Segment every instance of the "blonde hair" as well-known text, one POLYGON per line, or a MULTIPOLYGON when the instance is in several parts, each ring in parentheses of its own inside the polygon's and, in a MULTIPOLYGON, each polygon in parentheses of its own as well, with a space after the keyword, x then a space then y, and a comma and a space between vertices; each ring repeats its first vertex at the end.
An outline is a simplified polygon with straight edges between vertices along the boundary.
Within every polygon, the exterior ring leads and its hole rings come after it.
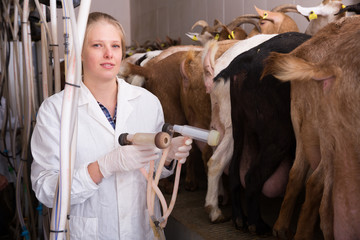
POLYGON ((125 57, 126 53, 125 38, 125 34, 122 26, 119 22, 118 20, 117 20, 113 17, 112 16, 105 13, 99 12, 93 12, 89 14, 86 28, 85 33, 85 40, 90 26, 95 23, 100 21, 104 21, 115 26, 119 30, 121 38, 122 56, 123 60, 125 57))

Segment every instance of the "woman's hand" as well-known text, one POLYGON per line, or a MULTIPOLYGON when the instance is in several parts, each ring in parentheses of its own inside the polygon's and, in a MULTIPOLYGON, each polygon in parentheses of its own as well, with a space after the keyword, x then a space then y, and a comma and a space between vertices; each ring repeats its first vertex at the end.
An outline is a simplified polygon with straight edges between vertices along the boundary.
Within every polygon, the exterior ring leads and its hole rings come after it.
POLYGON ((181 164, 185 163, 186 159, 189 155, 189 153, 192 147, 192 139, 188 137, 180 136, 172 139, 168 155, 166 161, 170 162, 174 159, 179 160, 181 164))

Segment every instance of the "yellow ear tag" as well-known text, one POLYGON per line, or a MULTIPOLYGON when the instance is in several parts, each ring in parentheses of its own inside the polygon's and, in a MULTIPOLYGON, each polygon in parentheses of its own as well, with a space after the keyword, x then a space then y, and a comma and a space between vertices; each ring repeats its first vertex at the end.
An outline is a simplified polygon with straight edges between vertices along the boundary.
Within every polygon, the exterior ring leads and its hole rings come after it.
POLYGON ((233 30, 231 33, 232 39, 235 39, 234 32, 233 30))
POLYGON ((132 56, 134 54, 131 52, 127 54, 130 56, 132 56))
POLYGON ((342 5, 343 10, 345 8, 347 7, 344 5, 342 5))
POLYGON ((149 48, 146 50, 148 52, 152 50, 149 48))
POLYGON ((311 10, 309 17, 310 21, 311 20, 317 19, 317 14, 316 14, 312 11, 311 10))
POLYGON ((219 34, 216 34, 214 38, 216 40, 220 39, 219 38, 219 34))
POLYGON ((165 44, 163 43, 161 43, 161 47, 165 47, 165 44))
POLYGON ((266 12, 264 12, 264 14, 262 18, 262 19, 266 19, 268 17, 268 13, 266 12))
POLYGON ((194 35, 192 39, 192 40, 197 41, 198 41, 198 38, 194 35))

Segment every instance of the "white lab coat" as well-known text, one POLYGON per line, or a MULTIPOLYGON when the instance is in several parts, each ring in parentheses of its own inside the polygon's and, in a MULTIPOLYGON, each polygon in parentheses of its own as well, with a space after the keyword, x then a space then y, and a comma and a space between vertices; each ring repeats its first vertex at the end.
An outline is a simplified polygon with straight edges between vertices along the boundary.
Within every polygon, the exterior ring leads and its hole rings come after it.
MULTIPOLYGON (((122 79, 118 79, 117 114, 115 131, 111 126, 95 99, 86 86, 82 82, 79 94, 78 115, 78 139, 76 160, 74 169, 71 196, 70 239, 107 239, 122 239, 126 240, 135 239, 153 239, 153 233, 149 223, 149 219, 146 206, 146 180, 139 170, 116 174, 104 180, 98 185, 93 182, 87 170, 87 165, 95 161, 118 146, 118 137, 121 133, 154 132, 160 132, 164 121, 163 112, 160 102, 153 94, 142 88, 130 85, 122 79)), ((58 180, 59 166, 60 122, 63 91, 50 97, 43 102, 38 112, 36 125, 31 140, 31 149, 34 160, 31 167, 31 176, 32 186, 37 198, 48 207, 52 207, 55 189, 58 180)), ((163 169, 162 177, 168 177, 174 171, 163 169)), ((157 201, 156 211, 160 216, 160 209, 157 201)))

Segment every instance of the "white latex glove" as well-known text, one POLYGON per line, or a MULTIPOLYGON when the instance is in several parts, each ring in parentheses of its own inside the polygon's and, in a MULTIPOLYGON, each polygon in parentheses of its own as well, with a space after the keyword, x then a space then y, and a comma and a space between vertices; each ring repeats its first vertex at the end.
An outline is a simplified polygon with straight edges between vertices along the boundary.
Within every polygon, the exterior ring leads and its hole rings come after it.
POLYGON ((147 165, 151 160, 155 160, 159 158, 160 149, 153 146, 147 145, 128 145, 124 146, 120 146, 115 149, 98 160, 100 171, 105 178, 109 177, 116 172, 133 171, 131 170, 139 169, 147 165))
POLYGON ((179 136, 172 139, 170 147, 166 161, 170 162, 174 159, 179 160, 181 164, 185 163, 186 159, 189 155, 189 151, 191 150, 192 146, 192 139, 188 137, 180 136, 179 136))

